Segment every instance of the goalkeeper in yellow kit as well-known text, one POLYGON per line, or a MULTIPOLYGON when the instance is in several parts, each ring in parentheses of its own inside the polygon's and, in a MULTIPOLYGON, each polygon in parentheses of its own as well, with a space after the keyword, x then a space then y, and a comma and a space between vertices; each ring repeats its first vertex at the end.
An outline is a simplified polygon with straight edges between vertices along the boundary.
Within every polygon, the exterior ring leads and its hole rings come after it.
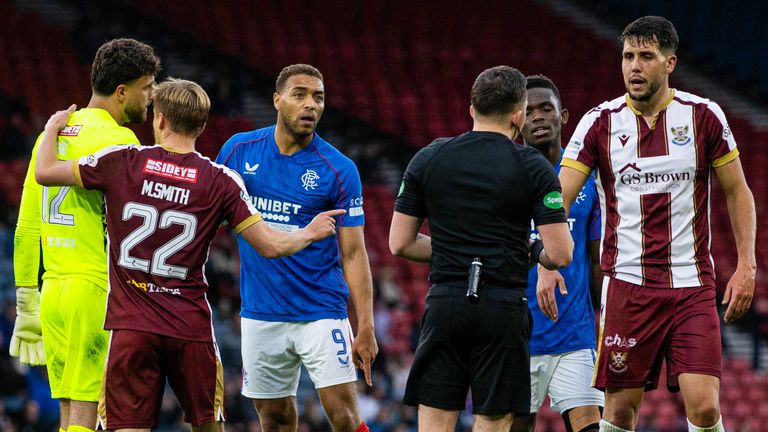
MULTIPOLYGON (((107 295, 107 263, 103 197, 101 192, 67 187, 43 187, 35 182, 34 171, 37 147, 36 142, 24 183, 21 205, 14 240, 14 267, 17 289, 17 315, 9 353, 29 365, 47 365, 52 394, 61 404, 61 431, 86 432, 96 428, 96 414, 108 343, 108 332, 103 329, 107 295), (44 270, 42 291, 38 290, 39 251, 41 244, 44 270)), ((59 159, 75 159, 115 144, 139 144, 132 130, 121 126, 126 123, 140 123, 145 120, 155 77, 160 68, 160 60, 150 46, 132 39, 116 39, 101 45, 94 58, 91 75, 92 97, 87 107, 74 113, 65 129, 59 133, 57 150, 59 159)))

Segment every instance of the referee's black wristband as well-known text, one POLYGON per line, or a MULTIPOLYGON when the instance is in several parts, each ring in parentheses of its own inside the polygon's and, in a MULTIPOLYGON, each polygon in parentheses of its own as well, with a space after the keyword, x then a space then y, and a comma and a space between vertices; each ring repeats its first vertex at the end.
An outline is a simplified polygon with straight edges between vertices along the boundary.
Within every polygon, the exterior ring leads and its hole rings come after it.
POLYGON ((544 249, 543 241, 540 239, 538 239, 534 241, 534 242, 531 246, 531 260, 536 263, 540 262, 539 261, 540 255, 544 249))

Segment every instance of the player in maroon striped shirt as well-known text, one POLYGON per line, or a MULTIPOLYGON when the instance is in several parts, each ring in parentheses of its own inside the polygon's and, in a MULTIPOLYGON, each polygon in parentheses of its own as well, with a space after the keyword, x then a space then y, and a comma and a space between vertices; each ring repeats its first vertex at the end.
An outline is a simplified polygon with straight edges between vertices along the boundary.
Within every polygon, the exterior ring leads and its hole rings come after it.
POLYGON ((109 239, 109 290, 105 328, 111 331, 105 379, 105 393, 100 404, 100 419, 108 429, 148 429, 156 426, 166 377, 185 411, 185 419, 196 431, 215 430, 224 419, 222 370, 212 326, 211 309, 206 297, 207 284, 203 270, 211 242, 222 221, 226 221, 260 253, 268 258, 288 255, 335 233, 335 215, 343 214, 343 209, 320 213, 306 228, 289 233, 277 232, 266 226, 250 201, 242 180, 234 171, 212 162, 194 151, 195 140, 204 129, 210 106, 208 96, 200 86, 190 81, 170 79, 159 85, 154 94, 154 129, 157 145, 147 147, 129 146, 111 147, 76 161, 57 161, 55 147, 56 137, 75 108, 55 113, 47 123, 38 154, 36 180, 43 185, 71 185, 104 191, 109 239))
POLYGON ((720 325, 716 303, 714 269, 710 255, 709 196, 711 173, 715 173, 726 197, 738 254, 738 267, 726 286, 723 303, 729 304, 723 317, 726 325, 742 316, 751 305, 756 275, 755 246, 756 221, 754 200, 745 180, 734 137, 719 106, 713 101, 670 88, 669 77, 676 65, 678 38, 673 25, 663 17, 645 16, 628 25, 623 33, 622 68, 627 94, 598 106, 583 117, 565 151, 560 174, 565 209, 573 202, 591 171, 596 171, 603 218, 602 269, 606 276, 603 284, 600 332, 594 386, 606 390, 604 417, 599 431, 620 432, 635 429, 644 391, 656 389, 663 361, 666 365, 668 389, 681 391, 691 432, 723 432, 719 400, 721 362, 720 325))

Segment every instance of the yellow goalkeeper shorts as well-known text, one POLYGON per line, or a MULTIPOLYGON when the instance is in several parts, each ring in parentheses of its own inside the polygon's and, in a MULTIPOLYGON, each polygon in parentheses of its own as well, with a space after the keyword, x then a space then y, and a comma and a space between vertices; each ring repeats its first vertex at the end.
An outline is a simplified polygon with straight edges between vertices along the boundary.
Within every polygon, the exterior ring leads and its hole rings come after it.
POLYGON ((106 287, 84 279, 71 278, 67 279, 44 279, 41 295, 40 306, 41 328, 52 397, 89 402, 98 402, 108 346, 109 333, 103 329, 107 292, 106 287))

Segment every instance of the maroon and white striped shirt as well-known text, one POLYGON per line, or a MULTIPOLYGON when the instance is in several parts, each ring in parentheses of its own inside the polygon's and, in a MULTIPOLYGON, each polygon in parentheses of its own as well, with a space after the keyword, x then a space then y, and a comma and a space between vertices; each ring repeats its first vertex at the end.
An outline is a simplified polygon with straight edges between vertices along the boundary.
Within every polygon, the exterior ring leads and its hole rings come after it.
POLYGON ((261 216, 252 205, 240 176, 229 168, 212 162, 196 152, 179 153, 157 146, 148 147, 126 146, 109 147, 72 163, 77 186, 103 191, 106 204, 109 247, 109 290, 105 324, 105 329, 132 329, 187 340, 207 342, 213 341, 211 310, 206 295, 208 286, 204 271, 211 242, 222 221, 227 221, 238 233, 261 220, 261 216))
POLYGON ((710 253, 710 221, 709 196, 711 184, 711 169, 729 163, 738 157, 736 143, 721 109, 715 102, 685 92, 672 90, 667 104, 658 114, 652 128, 631 105, 627 95, 605 102, 587 113, 581 120, 565 151, 562 164, 589 174, 595 169, 602 213, 601 267, 606 275, 634 284, 662 288, 676 288, 714 285, 714 266, 710 253))

